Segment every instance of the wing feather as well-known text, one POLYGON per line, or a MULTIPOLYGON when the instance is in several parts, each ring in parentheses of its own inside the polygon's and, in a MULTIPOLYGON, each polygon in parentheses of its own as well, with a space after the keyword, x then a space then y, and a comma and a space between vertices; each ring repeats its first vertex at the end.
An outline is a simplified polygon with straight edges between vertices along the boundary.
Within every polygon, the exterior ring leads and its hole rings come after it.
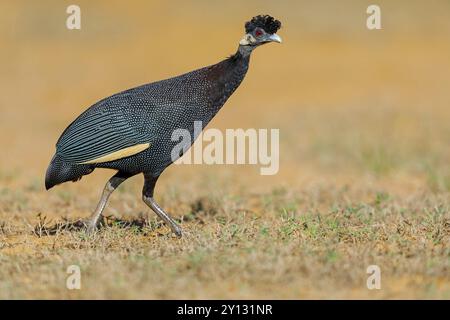
POLYGON ((57 151, 61 158, 70 163, 94 163, 105 162, 105 159, 115 160, 143 151, 149 147, 149 137, 145 136, 143 133, 133 129, 119 108, 108 107, 104 108, 97 108, 89 109, 78 117, 63 133, 56 145, 57 151))

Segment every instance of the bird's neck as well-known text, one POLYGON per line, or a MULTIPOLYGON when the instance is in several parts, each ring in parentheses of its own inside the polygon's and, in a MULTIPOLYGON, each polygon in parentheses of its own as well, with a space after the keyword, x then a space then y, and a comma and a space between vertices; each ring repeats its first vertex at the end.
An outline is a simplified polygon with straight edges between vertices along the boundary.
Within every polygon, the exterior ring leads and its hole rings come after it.
POLYGON ((251 51, 245 50, 240 46, 235 54, 211 67, 208 78, 213 81, 211 81, 212 86, 211 95, 213 99, 213 107, 217 112, 238 87, 246 75, 249 65, 251 51))
POLYGON ((238 49, 236 53, 243 57, 249 57, 253 51, 256 47, 255 46, 245 45, 239 45, 238 49))

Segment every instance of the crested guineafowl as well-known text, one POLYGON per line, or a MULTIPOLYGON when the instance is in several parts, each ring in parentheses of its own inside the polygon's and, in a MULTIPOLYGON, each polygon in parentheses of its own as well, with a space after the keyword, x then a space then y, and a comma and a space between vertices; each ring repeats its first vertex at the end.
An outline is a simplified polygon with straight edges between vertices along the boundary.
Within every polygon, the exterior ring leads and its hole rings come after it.
POLYGON ((91 232, 95 230, 100 217, 110 195, 126 179, 140 173, 144 174, 143 200, 171 229, 177 236, 181 236, 181 229, 175 222, 153 199, 155 185, 162 171, 175 161, 171 151, 178 142, 171 139, 171 133, 177 129, 184 129, 189 131, 194 142, 194 122, 201 121, 203 128, 207 125, 241 83, 247 72, 251 53, 256 47, 269 42, 281 42, 281 38, 276 33, 282 23, 267 15, 259 15, 245 23, 245 36, 240 40, 237 52, 219 63, 168 79, 144 85, 115 94, 92 105, 67 127, 57 142, 56 151, 46 172, 45 185, 47 190, 58 184, 69 181, 77 181, 97 168, 116 169, 117 173, 107 182, 97 207, 87 224, 87 229, 91 232))

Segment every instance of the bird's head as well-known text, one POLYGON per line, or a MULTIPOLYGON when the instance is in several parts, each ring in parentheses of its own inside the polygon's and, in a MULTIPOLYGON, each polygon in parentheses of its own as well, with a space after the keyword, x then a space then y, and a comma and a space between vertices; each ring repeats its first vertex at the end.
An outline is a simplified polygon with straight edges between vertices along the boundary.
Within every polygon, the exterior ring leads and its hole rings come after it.
POLYGON ((239 41, 240 46, 244 46, 252 49, 260 45, 271 42, 276 42, 281 43, 282 41, 280 37, 276 33, 281 26, 281 22, 268 15, 259 15, 254 17, 249 21, 245 23, 245 31, 246 33, 243 38, 239 41))

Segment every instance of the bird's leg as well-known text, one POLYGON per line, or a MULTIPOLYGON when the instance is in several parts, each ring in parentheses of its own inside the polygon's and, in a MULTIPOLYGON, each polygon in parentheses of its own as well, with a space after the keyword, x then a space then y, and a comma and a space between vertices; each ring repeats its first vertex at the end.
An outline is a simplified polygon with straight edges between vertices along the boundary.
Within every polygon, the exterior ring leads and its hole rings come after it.
POLYGON ((154 197, 150 197, 143 195, 143 200, 159 217, 170 227, 172 231, 177 237, 181 237, 182 233, 181 229, 173 219, 157 204, 153 198, 154 197))
POLYGON ((123 172, 119 172, 111 178, 106 184, 102 193, 102 195, 96 209, 89 219, 87 223, 87 229, 88 233, 93 233, 97 226, 100 217, 107 203, 109 197, 116 188, 125 180, 131 176, 129 175, 121 173, 123 172))
POLYGON ((153 177, 149 175, 144 175, 145 179, 143 191, 143 200, 162 220, 170 227, 172 231, 177 237, 181 237, 182 233, 181 229, 175 221, 157 204, 153 198, 153 193, 156 182, 158 178, 153 177))

